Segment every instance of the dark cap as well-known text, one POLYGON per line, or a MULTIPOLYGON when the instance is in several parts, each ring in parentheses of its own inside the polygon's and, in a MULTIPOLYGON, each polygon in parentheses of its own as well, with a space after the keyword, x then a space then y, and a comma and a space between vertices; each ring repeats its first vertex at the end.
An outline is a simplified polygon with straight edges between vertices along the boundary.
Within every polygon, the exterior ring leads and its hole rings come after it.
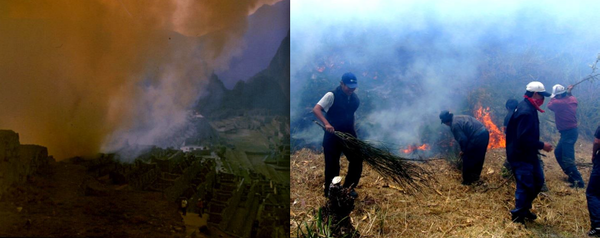
POLYGON ((452 121, 453 115, 453 114, 446 110, 445 110, 440 113, 439 117, 441 121, 441 123, 444 123, 452 121))
POLYGON ((349 72, 346 72, 342 77, 342 82, 348 87, 353 89, 357 87, 357 79, 355 75, 349 72))
POLYGON ((513 109, 517 108, 519 102, 515 99, 508 99, 505 105, 506 109, 509 110, 515 110, 513 109))

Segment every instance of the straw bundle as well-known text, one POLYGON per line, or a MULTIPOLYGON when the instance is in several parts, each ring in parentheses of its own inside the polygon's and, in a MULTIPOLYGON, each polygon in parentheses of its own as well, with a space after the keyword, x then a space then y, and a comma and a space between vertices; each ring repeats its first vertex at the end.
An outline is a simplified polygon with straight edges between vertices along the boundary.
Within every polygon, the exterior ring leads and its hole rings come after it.
MULTIPOLYGON (((403 158, 393 154, 387 150, 378 148, 366 142, 362 141, 347 133, 336 131, 333 134, 343 142, 343 146, 351 152, 354 155, 361 157, 373 169, 385 178, 389 179, 401 186, 406 186, 415 189, 422 187, 423 183, 427 182, 429 178, 432 178, 431 173, 415 163, 409 162, 412 159, 403 158)), ((315 123, 324 129, 324 126, 315 121, 315 123)))

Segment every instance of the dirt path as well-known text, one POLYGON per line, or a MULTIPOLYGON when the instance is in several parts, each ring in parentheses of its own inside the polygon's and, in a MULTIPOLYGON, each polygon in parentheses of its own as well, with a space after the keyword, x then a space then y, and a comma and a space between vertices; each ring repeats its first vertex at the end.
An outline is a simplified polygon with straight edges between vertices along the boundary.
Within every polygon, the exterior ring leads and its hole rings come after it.
POLYGON ((177 210, 177 205, 170 202, 160 193, 129 190, 127 186, 114 186, 105 181, 89 176, 84 166, 68 162, 62 162, 51 164, 38 175, 31 177, 27 183, 9 190, 0 200, 0 237, 10 236, 47 237, 184 237, 184 223, 177 210))
POLYGON ((206 226, 208 217, 208 214, 203 214, 203 217, 200 217, 199 214, 195 213, 187 213, 187 215, 182 217, 184 221, 186 228, 186 237, 191 237, 193 233, 196 233, 196 237, 209 237, 198 231, 200 227, 206 226))

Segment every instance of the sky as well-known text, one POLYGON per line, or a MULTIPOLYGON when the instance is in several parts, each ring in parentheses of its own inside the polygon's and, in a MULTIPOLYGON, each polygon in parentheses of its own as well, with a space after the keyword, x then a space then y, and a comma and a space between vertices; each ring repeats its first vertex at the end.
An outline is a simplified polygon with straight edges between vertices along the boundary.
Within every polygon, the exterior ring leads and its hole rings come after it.
POLYGON ((120 0, 116 1, 100 0, 87 1, 47 0, 33 1, 9 0, 0 2, 0 102, 0 128, 19 132, 21 144, 36 144, 48 147, 49 154, 60 160, 74 156, 92 156, 99 152, 110 152, 128 144, 152 144, 186 122, 186 111, 200 95, 207 94, 202 88, 213 71, 228 67, 231 59, 245 50, 244 36, 248 28, 248 16, 265 4, 272 5, 280 0, 251 0, 247 1, 221 0, 195 1, 154 1, 120 0))
POLYGON ((278 2, 271 7, 264 7, 248 17, 248 28, 245 35, 243 36, 244 48, 238 55, 234 55, 230 61, 228 67, 224 67, 214 72, 228 89, 232 89, 238 81, 247 80, 264 69, 266 69, 282 41, 288 34, 290 27, 289 23, 290 11, 290 0, 278 2))
MULTIPOLYGON (((359 134, 363 139, 386 143, 395 147, 423 143, 425 131, 436 132, 441 130, 438 117, 441 110, 449 110, 457 114, 470 114, 477 102, 486 102, 498 123, 504 118, 504 102, 509 98, 522 98, 526 83, 535 80, 542 81, 549 91, 556 82, 568 86, 592 72, 588 65, 594 62, 600 50, 600 33, 597 28, 600 17, 595 9, 600 9, 600 2, 594 1, 390 1, 308 1, 291 2, 291 124, 293 140, 320 143, 323 131, 310 123, 314 118, 310 111, 322 95, 338 86, 342 73, 353 72, 358 76, 359 87, 356 93, 363 102, 356 114, 359 134)), ((581 93, 588 88, 581 87, 581 93)))

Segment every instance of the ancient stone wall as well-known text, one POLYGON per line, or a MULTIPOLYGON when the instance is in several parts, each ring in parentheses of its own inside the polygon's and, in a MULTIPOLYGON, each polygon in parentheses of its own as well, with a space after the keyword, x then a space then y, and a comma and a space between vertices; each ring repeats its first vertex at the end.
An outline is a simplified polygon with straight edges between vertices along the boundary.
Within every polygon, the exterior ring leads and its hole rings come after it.
POLYGON ((19 141, 19 135, 13 131, 7 130, 0 130, 0 195, 6 191, 11 185, 18 183, 22 183, 26 181, 28 175, 35 173, 39 168, 47 164, 51 160, 48 156, 48 152, 46 147, 34 145, 21 145, 19 141))
POLYGON ((195 160, 184 170, 182 175, 174 181, 172 186, 164 190, 165 194, 170 201, 176 201, 190 186, 191 182, 201 170, 202 166, 200 166, 200 160, 195 160))

